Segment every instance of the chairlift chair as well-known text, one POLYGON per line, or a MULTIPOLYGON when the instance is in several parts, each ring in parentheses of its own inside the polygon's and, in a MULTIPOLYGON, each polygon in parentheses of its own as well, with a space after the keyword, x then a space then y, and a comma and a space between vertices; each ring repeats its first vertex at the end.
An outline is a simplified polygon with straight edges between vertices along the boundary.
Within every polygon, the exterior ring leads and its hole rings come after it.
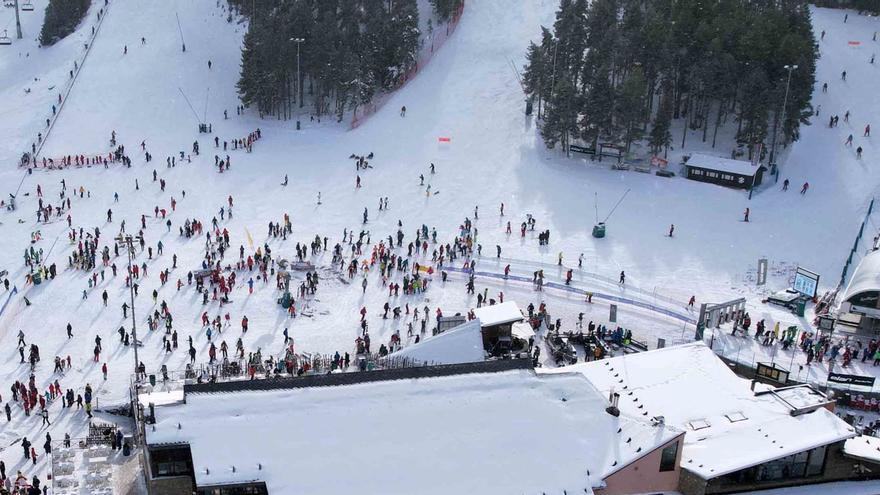
POLYGON ((34 10, 34 6, 31 0, 26 0, 21 6, 21 10, 24 11, 32 11, 34 10))
POLYGON ((7 32, 5 29, 2 36, 0 36, 0 45, 10 45, 12 44, 12 40, 8 37, 7 32))

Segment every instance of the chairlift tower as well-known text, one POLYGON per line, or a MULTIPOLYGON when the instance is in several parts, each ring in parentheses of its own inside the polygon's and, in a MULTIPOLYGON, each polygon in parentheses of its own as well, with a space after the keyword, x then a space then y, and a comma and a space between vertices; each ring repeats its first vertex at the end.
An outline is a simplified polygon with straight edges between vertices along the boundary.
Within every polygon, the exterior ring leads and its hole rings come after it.
POLYGON ((18 0, 15 0, 15 11, 16 23, 17 35, 17 39, 22 39, 22 33, 20 21, 19 8, 18 0))

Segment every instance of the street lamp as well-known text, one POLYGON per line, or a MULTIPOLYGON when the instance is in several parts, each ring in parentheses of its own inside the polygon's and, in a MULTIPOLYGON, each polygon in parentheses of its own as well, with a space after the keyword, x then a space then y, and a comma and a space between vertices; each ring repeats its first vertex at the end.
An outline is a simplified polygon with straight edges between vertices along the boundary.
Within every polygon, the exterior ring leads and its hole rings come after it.
MULTIPOLYGON (((135 373, 136 381, 139 381, 138 372, 139 363, 138 354, 138 343, 136 331, 135 302, 134 279, 130 278, 129 282, 131 309, 132 331, 132 336, 134 348, 135 368, 135 373)), ((131 278, 132 274, 131 268, 132 264, 132 259, 134 252, 134 244, 136 240, 139 243, 143 241, 143 236, 139 234, 136 236, 125 234, 120 234, 115 239, 118 246, 125 248, 128 256, 128 273, 131 278)))
MULTIPOLYGON (((799 67, 796 65, 785 65, 784 69, 788 71, 786 87, 782 110, 782 118, 781 120, 784 127, 785 117, 786 119, 787 102, 791 79, 792 72, 799 67)), ((779 174, 778 166, 776 163, 776 154, 777 126, 774 126, 773 141, 771 147, 770 163, 774 170, 775 174, 775 182, 778 182, 779 174)))
POLYGON ((296 43, 297 47, 297 88, 299 91, 300 108, 304 107, 303 106, 302 97, 302 90, 300 86, 301 82, 300 67, 300 45, 306 40, 303 38, 290 38, 290 41, 296 43))

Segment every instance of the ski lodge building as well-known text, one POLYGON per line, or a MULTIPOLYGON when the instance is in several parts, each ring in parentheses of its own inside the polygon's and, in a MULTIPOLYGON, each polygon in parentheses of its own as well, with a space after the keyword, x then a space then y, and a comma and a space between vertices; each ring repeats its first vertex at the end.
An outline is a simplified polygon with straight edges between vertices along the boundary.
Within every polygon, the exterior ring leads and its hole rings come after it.
POLYGON ((685 175, 688 179, 729 187, 743 189, 750 189, 762 183, 764 168, 761 164, 756 166, 749 161, 737 160, 696 153, 693 153, 684 165, 685 175))
POLYGON ((682 431, 642 416, 618 412, 581 374, 536 375, 529 360, 500 360, 477 363, 271 379, 185 385, 185 399, 151 407, 149 394, 139 397, 145 406, 141 428, 145 437, 145 474, 150 495, 242 495, 353 492, 368 494, 407 493, 430 494, 471 493, 507 495, 513 493, 579 493, 609 495, 671 491, 679 485, 682 431))
MULTIPOLYGON (((737 377, 705 344, 697 343, 558 368, 532 369, 531 359, 510 359, 297 377, 187 384, 177 393, 139 391, 139 427, 144 449, 145 478, 150 495, 254 495, 304 493, 463 493, 500 494, 521 493, 618 495, 677 491, 685 495, 704 495, 864 478, 866 473, 880 473, 880 448, 833 414, 833 403, 810 386, 775 388, 737 377)), ((425 341, 435 343, 422 349, 424 362, 461 360, 482 355, 479 319, 425 341)))
POLYGON ((857 333, 873 337, 880 333, 880 250, 875 249, 864 256, 855 270, 843 295, 837 322, 837 328, 846 327, 857 333))
MULTIPOLYGON (((662 418, 664 424, 684 433, 680 462, 681 476, 678 490, 685 495, 719 494, 854 479, 861 476, 854 467, 854 459, 844 451, 844 442, 857 437, 855 430, 833 413, 833 403, 822 393, 807 385, 777 388, 740 378, 703 343, 700 342, 553 369, 540 370, 539 375, 577 372, 583 375, 602 393, 620 393, 619 406, 622 415, 662 418)), ((872 464, 875 473, 880 464, 872 464)))

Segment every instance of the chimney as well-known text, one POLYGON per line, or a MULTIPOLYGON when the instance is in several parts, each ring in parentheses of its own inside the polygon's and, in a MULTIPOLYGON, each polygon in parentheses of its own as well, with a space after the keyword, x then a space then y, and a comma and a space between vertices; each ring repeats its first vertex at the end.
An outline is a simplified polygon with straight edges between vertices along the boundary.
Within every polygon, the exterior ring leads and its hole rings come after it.
POLYGON ((619 417, 620 413, 618 406, 620 394, 613 391, 613 388, 610 392, 609 399, 610 405, 606 408, 606 412, 612 416, 619 417))

